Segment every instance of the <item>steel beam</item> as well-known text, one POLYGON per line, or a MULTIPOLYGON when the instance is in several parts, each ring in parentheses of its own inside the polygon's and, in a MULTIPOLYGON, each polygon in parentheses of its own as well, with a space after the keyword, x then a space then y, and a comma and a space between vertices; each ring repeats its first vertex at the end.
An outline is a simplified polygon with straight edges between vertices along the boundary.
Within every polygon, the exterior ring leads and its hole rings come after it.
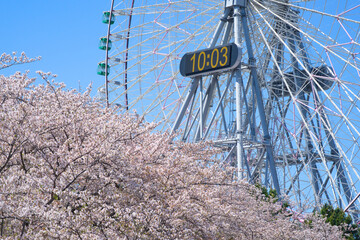
POLYGON ((239 10, 240 11, 243 29, 245 41, 247 48, 247 50, 251 72, 253 88, 254 92, 255 90, 255 95, 258 109, 260 117, 261 124, 264 136, 263 140, 266 147, 266 154, 269 165, 272 178, 273 185, 280 197, 281 193, 274 159, 273 155, 273 151, 271 143, 271 138, 269 132, 263 104, 263 101, 258 80, 257 75, 255 64, 255 59, 253 53, 249 30, 247 22, 247 18, 246 9, 242 7, 234 7, 234 15, 239 14, 239 10))

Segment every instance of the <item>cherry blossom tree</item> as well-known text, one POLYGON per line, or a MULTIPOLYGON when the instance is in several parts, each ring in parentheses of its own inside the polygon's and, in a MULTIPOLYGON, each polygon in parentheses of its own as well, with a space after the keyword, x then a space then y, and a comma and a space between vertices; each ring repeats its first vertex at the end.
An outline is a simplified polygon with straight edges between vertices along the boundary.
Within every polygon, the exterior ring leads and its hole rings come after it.
POLYGON ((54 83, 51 73, 40 73, 44 85, 33 86, 34 79, 29 79, 27 74, 18 73, 8 77, 0 75, 0 239, 342 239, 338 227, 326 224, 322 218, 311 215, 305 225, 278 203, 268 200, 259 189, 244 182, 233 179, 234 168, 219 165, 213 157, 215 152, 207 143, 190 144, 184 143, 171 143, 167 134, 154 132, 156 125, 130 114, 121 115, 116 113, 116 109, 106 108, 90 97, 90 89, 84 93, 66 90, 64 84, 54 83))
POLYGON ((41 59, 41 57, 31 58, 27 57, 27 55, 23 52, 19 55, 21 56, 16 56, 16 52, 11 53, 13 54, 8 54, 4 53, 0 55, 0 70, 4 69, 5 68, 12 67, 10 66, 21 64, 33 62, 41 59))

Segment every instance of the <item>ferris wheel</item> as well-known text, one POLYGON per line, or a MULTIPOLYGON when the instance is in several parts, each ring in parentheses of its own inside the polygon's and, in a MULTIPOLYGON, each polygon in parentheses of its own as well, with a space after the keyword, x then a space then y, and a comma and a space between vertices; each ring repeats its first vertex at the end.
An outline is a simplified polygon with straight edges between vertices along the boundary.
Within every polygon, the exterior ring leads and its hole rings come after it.
POLYGON ((104 13, 103 21, 108 27, 107 35, 100 39, 100 49, 105 50, 105 60, 99 63, 98 74, 105 76, 106 83, 99 91, 110 105, 117 105, 121 111, 135 111, 147 121, 161 122, 159 130, 181 132, 179 140, 193 142, 212 139, 216 147, 223 149, 222 162, 237 167, 236 175, 251 182, 274 188, 282 195, 287 195, 300 211, 310 211, 326 203, 345 208, 357 219, 360 205, 357 199, 360 190, 360 1, 348 0, 191 0, 116 0, 111 2, 111 10, 104 13))

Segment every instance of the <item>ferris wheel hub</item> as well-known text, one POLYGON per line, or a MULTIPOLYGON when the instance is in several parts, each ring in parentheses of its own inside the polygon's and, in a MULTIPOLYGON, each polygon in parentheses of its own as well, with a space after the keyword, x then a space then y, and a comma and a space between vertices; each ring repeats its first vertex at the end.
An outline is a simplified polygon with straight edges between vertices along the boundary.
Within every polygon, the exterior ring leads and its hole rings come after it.
POLYGON ((308 71, 306 70, 302 70, 298 71, 298 76, 293 72, 284 73, 284 77, 279 75, 274 78, 275 80, 271 82, 271 89, 276 96, 281 96, 285 97, 290 96, 290 92, 295 95, 297 91, 296 82, 296 77, 300 83, 298 89, 307 93, 311 93, 315 87, 316 91, 325 91, 331 88, 334 82, 335 75, 330 68, 326 65, 320 65, 322 66, 312 68, 308 71))

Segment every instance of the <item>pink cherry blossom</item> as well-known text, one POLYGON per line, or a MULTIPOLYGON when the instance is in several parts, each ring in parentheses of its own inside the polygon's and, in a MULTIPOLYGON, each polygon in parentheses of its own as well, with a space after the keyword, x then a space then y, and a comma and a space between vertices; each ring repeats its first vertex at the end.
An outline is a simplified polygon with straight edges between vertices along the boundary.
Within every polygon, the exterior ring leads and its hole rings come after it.
MULTIPOLYGON (((83 93, 65 90, 65 85, 53 82, 51 73, 39 73, 44 80, 44 85, 33 86, 33 81, 24 74, 17 73, 8 77, 0 75, 0 239, 341 239, 341 231, 327 224, 319 217, 310 215, 311 225, 303 223, 281 207, 280 203, 274 203, 264 198, 259 189, 245 182, 233 180, 233 168, 219 165, 214 157, 215 150, 207 143, 190 144, 177 142, 171 143, 167 134, 155 132, 156 124, 147 122, 130 114, 118 115, 116 109, 106 108, 90 97, 90 91, 83 93)), ((10 63, 6 60, 2 60, 4 65, 10 63)))

